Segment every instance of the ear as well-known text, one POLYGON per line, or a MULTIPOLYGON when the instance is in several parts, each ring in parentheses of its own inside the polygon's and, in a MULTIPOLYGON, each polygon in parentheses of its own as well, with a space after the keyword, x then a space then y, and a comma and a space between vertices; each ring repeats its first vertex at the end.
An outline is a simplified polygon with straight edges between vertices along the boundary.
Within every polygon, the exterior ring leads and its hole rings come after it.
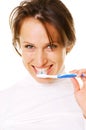
POLYGON ((66 47, 66 54, 70 52, 72 49, 74 45, 73 44, 66 47))

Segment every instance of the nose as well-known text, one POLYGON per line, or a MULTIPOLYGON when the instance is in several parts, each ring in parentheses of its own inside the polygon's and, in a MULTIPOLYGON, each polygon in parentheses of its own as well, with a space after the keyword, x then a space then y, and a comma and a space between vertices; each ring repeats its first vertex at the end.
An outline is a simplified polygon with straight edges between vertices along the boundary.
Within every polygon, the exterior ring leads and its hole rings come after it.
POLYGON ((35 58, 36 66, 40 68, 45 66, 47 62, 47 56, 45 52, 41 50, 37 51, 35 58))

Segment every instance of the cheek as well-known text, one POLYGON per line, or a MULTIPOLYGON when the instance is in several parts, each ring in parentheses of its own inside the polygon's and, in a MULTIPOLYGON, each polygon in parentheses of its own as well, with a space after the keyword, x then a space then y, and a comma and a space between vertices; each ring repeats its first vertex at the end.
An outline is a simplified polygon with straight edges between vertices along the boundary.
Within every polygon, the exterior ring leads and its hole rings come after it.
POLYGON ((60 51, 53 56, 55 61, 58 61, 56 62, 60 63, 64 62, 66 56, 66 52, 64 48, 63 50, 60 51))
POLYGON ((66 54, 66 49, 63 49, 62 54, 62 59, 65 60, 66 54))
POLYGON ((66 55, 66 51, 65 50, 63 51, 62 52, 60 56, 60 63, 61 65, 64 64, 65 59, 66 55))
POLYGON ((33 60, 33 57, 31 53, 27 54, 29 53, 26 53, 22 52, 22 60, 24 64, 28 64, 32 62, 31 61, 33 60))

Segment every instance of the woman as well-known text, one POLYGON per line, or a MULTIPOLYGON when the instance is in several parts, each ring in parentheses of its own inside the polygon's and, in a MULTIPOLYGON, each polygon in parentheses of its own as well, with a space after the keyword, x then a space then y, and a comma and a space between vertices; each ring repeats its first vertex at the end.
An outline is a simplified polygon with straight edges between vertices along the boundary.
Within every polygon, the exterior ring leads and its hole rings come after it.
POLYGON ((10 16, 10 26, 12 31, 13 37, 13 45, 18 53, 21 57, 23 61, 25 67, 30 74, 22 81, 18 83, 11 88, 0 94, 0 102, 1 106, 0 111, 0 128, 5 130, 27 130, 27 129, 31 130, 35 129, 40 130, 48 130, 46 129, 53 130, 76 130, 76 129, 80 130, 84 130, 84 121, 86 114, 86 100, 85 102, 86 96, 86 77, 81 76, 83 73, 86 74, 86 69, 71 71, 77 74, 81 78, 83 82, 83 86, 81 89, 76 78, 68 79, 63 79, 41 78, 37 77, 37 73, 45 73, 49 75, 53 75, 65 72, 64 62, 66 56, 71 50, 75 43, 75 33, 73 19, 71 14, 64 4, 59 0, 34 0, 28 1, 28 0, 20 3, 20 5, 13 10, 10 16))

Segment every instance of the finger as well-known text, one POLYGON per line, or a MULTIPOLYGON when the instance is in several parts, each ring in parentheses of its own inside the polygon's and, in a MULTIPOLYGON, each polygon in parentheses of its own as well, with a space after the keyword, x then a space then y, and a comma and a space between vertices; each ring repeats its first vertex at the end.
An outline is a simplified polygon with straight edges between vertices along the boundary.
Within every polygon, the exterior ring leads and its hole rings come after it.
POLYGON ((74 85, 74 92, 76 92, 80 90, 80 86, 76 78, 71 78, 72 82, 74 85))
POLYGON ((79 70, 73 70, 69 72, 72 73, 77 73, 79 78, 80 77, 83 75, 85 75, 82 77, 86 77, 86 69, 81 69, 79 70))

